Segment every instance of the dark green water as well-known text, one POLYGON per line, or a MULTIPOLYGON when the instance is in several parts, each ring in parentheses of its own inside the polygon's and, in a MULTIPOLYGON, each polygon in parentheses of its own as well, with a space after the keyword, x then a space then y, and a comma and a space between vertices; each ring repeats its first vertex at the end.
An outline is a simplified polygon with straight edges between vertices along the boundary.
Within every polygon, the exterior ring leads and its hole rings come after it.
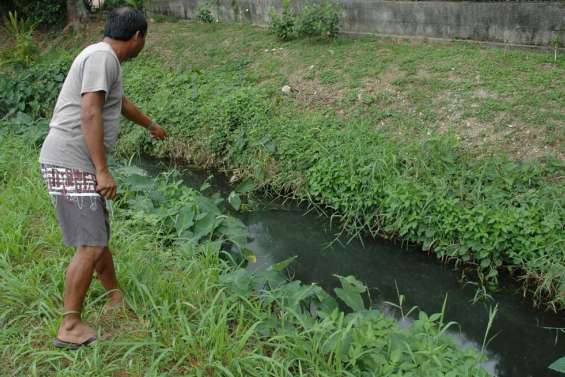
MULTIPOLYGON (((262 268, 295 255, 299 257, 290 270, 294 278, 307 283, 316 282, 330 292, 339 285, 334 275, 353 275, 372 289, 373 305, 379 310, 398 316, 397 311, 385 301, 398 303, 397 286, 400 293, 406 297, 405 311, 415 305, 429 314, 441 311, 444 299, 447 294, 446 320, 458 322, 461 328, 453 328, 449 335, 464 347, 481 348, 488 321, 489 308, 498 304, 498 310, 490 335, 497 335, 487 346, 488 361, 483 367, 493 375, 503 377, 548 377, 561 375, 549 370, 547 366, 560 357, 565 356, 565 335, 544 327, 565 328, 565 316, 541 312, 532 308, 529 302, 513 292, 514 284, 508 282, 504 291, 492 294, 492 299, 474 304, 475 287, 461 283, 459 272, 415 248, 409 248, 381 239, 364 239, 362 244, 358 239, 351 242, 335 242, 336 236, 330 227, 329 220, 295 206, 269 202, 264 199, 260 201, 259 210, 237 215, 248 225, 252 240, 249 246, 257 256, 257 263, 250 265, 251 270, 262 268)), ((198 189, 210 172, 182 169, 185 183, 198 189)), ((229 190, 223 177, 218 176, 209 181, 212 185, 210 190, 227 194, 229 190)), ((156 164, 145 160, 138 162, 140 166, 155 174, 159 169, 156 164)), ((407 319, 402 325, 410 325, 407 319)))

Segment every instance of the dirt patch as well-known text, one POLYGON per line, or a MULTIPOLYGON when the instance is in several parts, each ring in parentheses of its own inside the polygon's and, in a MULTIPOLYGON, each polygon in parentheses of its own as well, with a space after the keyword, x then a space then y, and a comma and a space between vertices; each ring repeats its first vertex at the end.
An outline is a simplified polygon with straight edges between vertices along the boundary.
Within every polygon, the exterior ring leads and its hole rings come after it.
POLYGON ((480 98, 488 98, 497 99, 498 97, 498 95, 497 94, 486 90, 481 88, 479 88, 472 92, 473 97, 480 98))
POLYGON ((416 73, 416 78, 421 79, 429 79, 433 77, 433 74, 430 72, 424 69, 418 69, 416 73))
POLYGON ((339 84, 322 84, 315 66, 309 66, 307 67, 303 67, 290 74, 288 78, 288 85, 292 88, 296 98, 304 102, 307 106, 324 105, 334 105, 344 97, 343 89, 339 87, 339 84))
POLYGON ((492 122, 483 122, 476 118, 469 118, 452 123, 452 129, 456 132, 460 139, 463 146, 470 150, 489 152, 494 152, 503 150, 518 160, 526 160, 537 159, 548 155, 552 155, 560 159, 565 157, 559 150, 559 145, 552 146, 544 145, 544 136, 541 128, 532 128, 520 123, 516 122, 505 124, 503 116, 500 116, 492 122))

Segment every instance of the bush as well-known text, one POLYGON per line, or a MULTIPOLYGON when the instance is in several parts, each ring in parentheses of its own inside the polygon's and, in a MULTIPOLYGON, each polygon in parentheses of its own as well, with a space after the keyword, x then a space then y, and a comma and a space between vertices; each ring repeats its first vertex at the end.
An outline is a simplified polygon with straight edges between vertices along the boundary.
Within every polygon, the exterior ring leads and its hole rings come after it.
POLYGON ((279 40, 286 41, 292 39, 294 36, 295 21, 296 17, 288 1, 285 1, 282 14, 279 15, 274 12, 271 12, 271 22, 270 29, 276 36, 279 40))
POLYGON ((52 26, 64 23, 66 14, 66 0, 14 0, 12 8, 22 16, 23 18, 31 20, 31 22, 45 26, 52 26))
POLYGON ((8 16, 4 21, 4 28, 14 44, 1 52, 0 57, 0 65, 11 64, 25 66, 29 65, 39 54, 39 48, 33 39, 33 35, 36 25, 29 19, 26 20, 19 18, 17 12, 9 12, 8 16))
POLYGON ((297 13, 292 8, 289 1, 284 1, 283 10, 280 15, 274 12, 271 13, 271 31, 276 35, 278 39, 285 41, 297 37, 319 37, 332 39, 336 37, 339 31, 339 23, 338 6, 332 3, 314 4, 309 4, 305 5, 301 12, 297 13))
POLYGON ((299 36, 312 37, 316 37, 335 38, 339 31, 339 21, 337 5, 330 3, 326 3, 322 4, 314 4, 306 5, 298 17, 296 25, 296 31, 299 36))
POLYGON ((0 119, 9 117, 18 113, 25 113, 37 118, 48 117, 54 105, 68 69, 70 65, 70 60, 66 59, 61 59, 57 61, 47 64, 35 64, 28 69, 17 72, 17 75, 12 76, 0 74, 0 119))
POLYGON ((211 11, 211 10, 206 7, 203 6, 199 7, 197 13, 198 20, 204 23, 213 23, 215 20, 211 11))

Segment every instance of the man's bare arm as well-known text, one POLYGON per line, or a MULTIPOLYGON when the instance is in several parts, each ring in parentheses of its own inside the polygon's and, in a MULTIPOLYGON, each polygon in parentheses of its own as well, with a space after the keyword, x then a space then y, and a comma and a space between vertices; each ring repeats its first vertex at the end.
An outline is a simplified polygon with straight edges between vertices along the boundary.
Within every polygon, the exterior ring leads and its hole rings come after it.
POLYGON ((130 101, 124 96, 122 100, 122 115, 131 121, 149 130, 152 137, 156 139, 162 140, 166 137, 166 133, 159 125, 154 122, 146 115, 142 111, 138 109, 136 105, 130 101))
POLYGON ((108 169, 106 152, 104 144, 104 133, 102 111, 105 99, 105 94, 103 91, 86 93, 81 98, 81 126, 90 156, 95 166, 97 185, 96 190, 107 199, 114 199, 116 194, 116 184, 108 169))

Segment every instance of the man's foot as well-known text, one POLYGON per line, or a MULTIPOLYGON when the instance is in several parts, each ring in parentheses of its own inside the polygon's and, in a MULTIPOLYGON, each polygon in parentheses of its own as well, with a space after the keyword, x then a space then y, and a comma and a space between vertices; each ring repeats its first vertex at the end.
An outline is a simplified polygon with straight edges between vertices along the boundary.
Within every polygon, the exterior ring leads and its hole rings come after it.
POLYGON ((124 306, 124 300, 123 293, 118 289, 114 289, 116 290, 111 290, 108 294, 108 301, 106 305, 105 306, 105 311, 111 311, 117 309, 123 308, 124 306))
POLYGON ((68 343, 72 344, 81 345, 87 343, 92 343, 88 341, 96 337, 96 331, 91 327, 84 322, 79 319, 73 320, 64 320, 58 332, 57 339, 62 343, 68 343))

